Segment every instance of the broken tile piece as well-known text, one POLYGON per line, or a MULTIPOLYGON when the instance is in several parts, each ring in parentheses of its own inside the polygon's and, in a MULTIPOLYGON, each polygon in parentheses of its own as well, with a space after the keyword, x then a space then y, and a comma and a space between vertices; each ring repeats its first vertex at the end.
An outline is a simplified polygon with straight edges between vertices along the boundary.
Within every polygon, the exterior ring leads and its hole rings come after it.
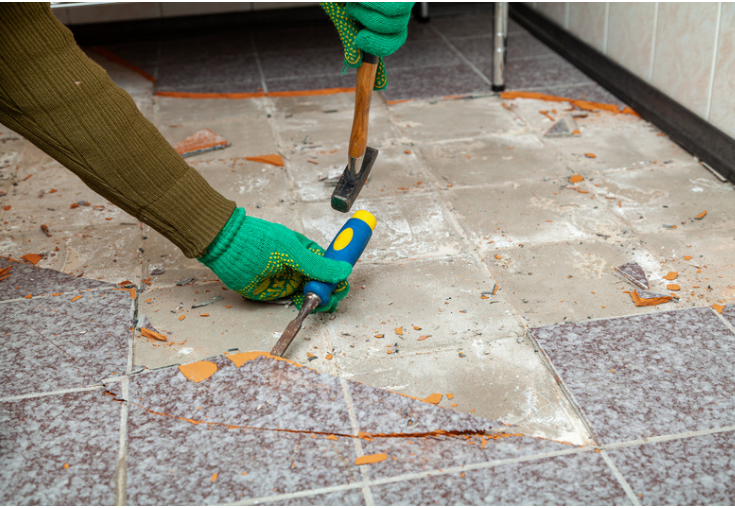
POLYGON ((672 272, 674 271, 670 272, 666 275, 663 278, 670 281, 675 280, 678 276, 678 272, 672 272))
POLYGON ((219 149, 223 149, 231 145, 225 138, 218 135, 209 129, 205 128, 187 137, 183 140, 175 145, 174 148, 182 157, 189 157, 214 150, 219 149))
POLYGON ((266 154, 268 155, 253 156, 249 157, 245 157, 246 160, 268 164, 274 165, 280 167, 284 166, 283 157, 279 154, 266 154))
POLYGON ((645 290, 649 290, 649 284, 645 273, 638 263, 634 261, 629 262, 614 268, 615 273, 622 278, 640 289, 645 290))
POLYGON ((570 115, 566 115, 556 122, 551 127, 544 135, 544 137, 564 137, 579 136, 581 132, 574 118, 570 115))
POLYGON ((200 361, 189 364, 181 365, 178 367, 180 371, 186 378, 195 383, 198 383, 211 377, 218 369, 215 363, 208 361, 200 361))
POLYGON ((641 291, 635 290, 629 293, 635 305, 639 307, 644 306, 652 306, 666 303, 673 299, 673 296, 654 292, 641 290, 641 291))

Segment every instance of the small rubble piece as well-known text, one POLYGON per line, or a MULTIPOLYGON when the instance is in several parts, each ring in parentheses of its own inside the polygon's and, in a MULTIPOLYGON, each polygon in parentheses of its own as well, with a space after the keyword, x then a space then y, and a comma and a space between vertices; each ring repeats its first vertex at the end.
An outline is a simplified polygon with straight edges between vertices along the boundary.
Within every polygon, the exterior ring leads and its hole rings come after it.
POLYGON ((712 308, 717 312, 721 315, 726 305, 712 304, 712 308))
POLYGON ((265 155, 256 156, 248 157, 244 158, 249 161, 257 162, 274 165, 280 167, 284 166, 284 162, 282 156, 278 154, 269 154, 265 155))
POLYGON ((431 404, 436 405, 442 400, 443 395, 440 393, 434 393, 423 399, 423 403, 424 402, 431 404))
POLYGON ((706 210, 696 216, 695 218, 696 220, 700 220, 704 219, 707 214, 707 212, 706 210))
POLYGON ((196 280, 194 277, 189 277, 189 278, 181 280, 177 282, 176 281, 176 286, 184 286, 188 285, 192 283, 196 280))
POLYGON ((166 342, 168 338, 162 334, 153 330, 143 327, 141 327, 140 330, 141 333, 144 337, 160 341, 166 342))
POLYGON ((165 273, 165 269, 161 267, 157 267, 150 270, 149 274, 154 276, 158 275, 161 275, 165 273))
POLYGON ((576 174, 569 177, 569 182, 575 184, 580 182, 584 180, 584 177, 580 175, 576 174))
POLYGON ((383 453, 376 453, 378 454, 364 455, 356 458, 355 465, 364 465, 377 463, 388 459, 387 454, 383 453))
POLYGON ((673 271, 666 274, 663 278, 667 280, 671 281, 675 280, 678 276, 678 272, 673 272, 673 271))
POLYGON ((197 304, 191 306, 192 309, 204 307, 223 300, 224 296, 218 295, 207 301, 197 304))
POLYGON ((640 289, 645 290, 649 290, 649 284, 646 276, 642 268, 634 261, 633 261, 614 268, 615 273, 622 278, 640 289))
POLYGON ((50 237, 52 236, 47 225, 43 224, 40 227, 41 231, 48 237, 50 237))
POLYGON ((181 156, 185 158, 219 149, 223 149, 231 145, 229 142, 209 129, 205 128, 187 137, 183 140, 175 145, 174 148, 181 156))
POLYGON ((581 132, 576 122, 572 116, 568 114, 553 124, 549 130, 544 135, 544 137, 563 137, 580 136, 581 132))
POLYGON ((666 303, 675 298, 673 295, 669 295, 648 291, 641 290, 640 292, 635 290, 629 293, 635 305, 639 307, 644 306, 651 306, 666 303))
POLYGON ((212 376, 219 369, 215 363, 208 361, 200 361, 193 363, 179 366, 179 370, 186 378, 195 383, 197 383, 205 380, 212 376))
POLYGON ((22 259, 34 265, 35 265, 44 257, 38 254, 29 253, 22 256, 21 259, 22 259))

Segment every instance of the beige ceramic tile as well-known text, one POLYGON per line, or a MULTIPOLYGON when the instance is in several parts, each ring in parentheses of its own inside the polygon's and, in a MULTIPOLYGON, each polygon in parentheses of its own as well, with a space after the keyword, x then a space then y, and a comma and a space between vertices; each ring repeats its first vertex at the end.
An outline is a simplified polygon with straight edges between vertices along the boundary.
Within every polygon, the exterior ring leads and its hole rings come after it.
POLYGON ((609 2, 609 10, 607 56, 623 66, 644 80, 649 80, 654 32, 654 19, 656 4, 651 2, 609 2))
POLYGON ((709 94, 717 15, 717 4, 713 2, 689 2, 675 3, 661 2, 659 6, 652 84, 667 95, 702 117, 706 116, 707 99, 709 94))
POLYGON ((335 319, 329 322, 333 337, 338 338, 334 346, 356 345, 352 352, 382 358, 388 351, 399 352, 429 351, 438 348, 453 348, 467 351, 502 337, 523 335, 525 329, 513 310, 502 297, 491 294, 496 282, 472 255, 461 255, 447 258, 406 262, 398 264, 382 265, 358 263, 350 279, 351 287, 350 293, 340 305, 335 319))
MULTIPOLYGON (((353 211, 364 209, 374 214, 377 220, 377 224, 371 240, 361 258, 363 262, 380 262, 407 259, 448 256, 458 254, 465 248, 460 237, 448 220, 447 211, 434 194, 429 193, 418 195, 408 195, 375 199, 359 199, 353 207, 353 211)), ((325 248, 330 244, 335 235, 351 215, 332 210, 328 201, 297 204, 296 208, 304 226, 304 233, 325 248)))
POLYGON ((162 17, 169 17, 216 14, 221 13, 248 11, 252 10, 252 2, 161 2, 161 7, 162 17))
POLYGON ((719 46, 717 50, 717 57, 709 120, 716 127, 722 130, 731 137, 735 139, 735 95, 733 89, 735 82, 735 3, 721 3, 722 9, 719 33, 719 46))
POLYGON ((108 3, 102 4, 77 6, 68 9, 69 23, 72 25, 80 24, 99 23, 145 19, 153 19, 161 17, 161 11, 160 4, 156 2, 128 2, 126 3, 108 3))
POLYGON ((473 139, 486 135, 503 134, 516 134, 522 132, 522 126, 519 120, 502 106, 496 98, 480 98, 476 99, 447 100, 434 102, 418 101, 402 103, 391 106, 391 116, 404 138, 416 142, 432 142, 448 140, 473 139))
POLYGON ((612 209, 638 232, 647 233, 678 229, 690 231, 706 230, 710 228, 735 225, 735 190, 731 184, 722 182, 700 165, 691 163, 687 164, 672 163, 656 165, 647 169, 637 169, 599 177, 594 182, 599 186, 597 190, 602 195, 612 197, 612 209), (701 220, 694 219, 705 210, 708 214, 701 220), (620 206, 613 205, 619 202, 620 206))
POLYGON ((567 30, 599 51, 604 53, 605 49, 605 44, 606 2, 570 2, 568 7, 569 9, 569 23, 567 30))
POLYGON ((520 426, 519 431, 525 434, 581 445, 588 444, 590 439, 578 417, 554 380, 539 353, 527 339, 508 337, 486 343, 478 343, 464 350, 463 357, 458 354, 457 347, 419 352, 402 351, 397 354, 384 354, 336 356, 339 375, 359 382, 422 399, 436 392, 444 395, 438 405, 445 408, 520 426))
POLYGON ((562 27, 566 27, 566 12, 568 8, 568 2, 537 2, 535 8, 542 14, 562 27))
MULTIPOLYGON (((380 148, 368 180, 359 194, 360 198, 375 198, 383 196, 423 193, 432 188, 431 176, 427 173, 410 144, 397 142, 394 146, 387 146, 380 148)), ((347 157, 344 150, 316 150, 293 153, 290 162, 290 168, 296 184, 296 194, 301 201, 329 200, 337 183, 325 183, 324 178, 340 177, 346 167, 347 157)))
POLYGON ((154 124, 160 129, 177 124, 190 124, 198 128, 204 128, 206 123, 215 122, 222 122, 238 118, 248 120, 267 118, 269 105, 268 100, 263 98, 239 99, 191 99, 164 97, 155 97, 155 108, 156 112, 154 124))

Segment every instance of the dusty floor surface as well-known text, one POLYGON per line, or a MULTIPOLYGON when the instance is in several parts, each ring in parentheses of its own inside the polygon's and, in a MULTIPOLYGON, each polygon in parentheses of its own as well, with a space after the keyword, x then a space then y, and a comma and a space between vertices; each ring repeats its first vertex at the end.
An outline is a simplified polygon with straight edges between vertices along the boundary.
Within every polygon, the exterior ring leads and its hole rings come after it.
MULTIPOLYGON (((369 144, 381 150, 372 175, 355 206, 371 211, 378 221, 374 236, 351 278, 352 291, 335 314, 312 316, 285 356, 315 371, 421 399, 442 393, 438 407, 512 426, 513 431, 562 448, 529 449, 528 455, 554 461, 581 451, 564 464, 569 470, 600 471, 615 493, 580 484, 528 502, 683 503, 733 501, 732 488, 696 490, 705 479, 692 477, 688 492, 703 497, 666 497, 657 478, 679 452, 658 450, 649 475, 636 476, 636 463, 648 438, 664 447, 694 447, 691 440, 706 440, 696 451, 680 449, 681 459, 702 458, 702 473, 726 480, 707 457, 735 449, 731 363, 735 338, 735 188, 717 178, 653 126, 635 116, 573 109, 567 104, 482 94, 461 99, 425 99, 389 104, 378 94, 372 104, 369 144), (629 293, 636 288, 615 275, 614 267, 635 260, 650 280, 650 290, 679 298, 657 306, 635 306, 629 293), (544 137, 553 122, 573 112, 581 135, 561 138, 544 137), (570 491, 584 491, 592 497, 568 498, 570 491), (681 401, 673 407, 658 399, 681 401), (675 281, 663 277, 677 271, 675 281)), ((163 343, 130 331, 131 349, 95 352, 120 358, 119 370, 95 372, 96 381, 135 371, 195 362, 230 352, 268 351, 296 312, 293 306, 248 302, 225 288, 205 266, 183 256, 171 243, 86 188, 74 175, 6 128, 0 128, 2 176, 0 180, 0 255, 18 260, 29 252, 43 256, 36 265, 74 276, 57 282, 59 287, 24 291, 30 276, 6 280, 0 312, 8 336, 22 333, 20 310, 58 290, 71 297, 73 280, 92 280, 135 287, 134 299, 108 285, 83 287, 100 295, 169 338, 163 343), (222 299, 204 307, 194 307, 221 295, 222 299), (83 200, 90 206, 69 207, 83 200)), ((231 147, 187 159, 218 190, 255 216, 288 225, 326 246, 346 218, 328 206, 332 188, 324 179, 344 169, 354 96, 350 93, 323 96, 267 97, 241 100, 154 97, 152 84, 123 66, 95 56, 172 144, 205 127, 230 140, 231 147), (285 167, 247 161, 244 157, 281 153, 285 167)), ((344 488, 311 486, 297 482, 277 494, 237 490, 212 497, 176 497, 176 492, 151 498, 139 481, 145 449, 130 447, 128 461, 128 502, 233 502, 250 498, 281 503, 416 503, 441 498, 448 503, 514 503, 514 497, 451 497, 464 459, 457 459, 442 477, 442 462, 429 462, 437 478, 411 477, 411 489, 366 474, 334 480, 344 488), (426 499, 426 489, 443 492, 426 499)), ((8 387, 0 402, 10 407, 52 390, 40 380, 30 392, 8 387)), ((171 368, 157 373, 167 390, 186 390, 168 379, 171 368)), ((18 352, 18 362, 43 361, 43 348, 30 357, 18 352)), ((365 453, 383 452, 373 441, 364 441, 365 453)), ((28 492, 17 491, 4 502, 22 502, 28 492)), ((102 398, 96 391, 75 392, 72 384, 55 388, 102 398)), ((10 274, 32 269, 26 264, 13 264, 10 274)), ((127 426, 131 442, 143 423, 127 426)), ((534 476, 551 467, 530 464, 534 476)), ((386 478, 409 474, 408 470, 385 472, 386 478)), ((356 429, 345 415, 345 436, 356 429)), ((89 496, 93 502, 114 502, 114 498, 89 496)), ((10 387, 17 372, 3 370, 10 387)), ((3 413, 8 426, 17 408, 3 413)), ((114 318, 97 325, 114 329, 114 318)), ((117 412, 108 424, 119 427, 117 412)))

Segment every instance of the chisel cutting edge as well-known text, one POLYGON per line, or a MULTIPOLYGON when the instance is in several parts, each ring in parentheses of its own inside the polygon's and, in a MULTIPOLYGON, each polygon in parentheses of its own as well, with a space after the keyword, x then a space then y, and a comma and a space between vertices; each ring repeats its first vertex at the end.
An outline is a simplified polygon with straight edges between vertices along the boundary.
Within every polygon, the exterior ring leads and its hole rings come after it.
MULTIPOLYGON (((364 210, 359 210, 346 222, 325 252, 324 257, 349 263, 354 266, 363 252, 371 236, 377 220, 371 213, 364 210)), ((304 303, 297 317, 290 322, 270 353, 281 358, 301 328, 306 317, 323 302, 328 302, 332 293, 337 285, 314 280, 308 282, 304 288, 304 303)))

